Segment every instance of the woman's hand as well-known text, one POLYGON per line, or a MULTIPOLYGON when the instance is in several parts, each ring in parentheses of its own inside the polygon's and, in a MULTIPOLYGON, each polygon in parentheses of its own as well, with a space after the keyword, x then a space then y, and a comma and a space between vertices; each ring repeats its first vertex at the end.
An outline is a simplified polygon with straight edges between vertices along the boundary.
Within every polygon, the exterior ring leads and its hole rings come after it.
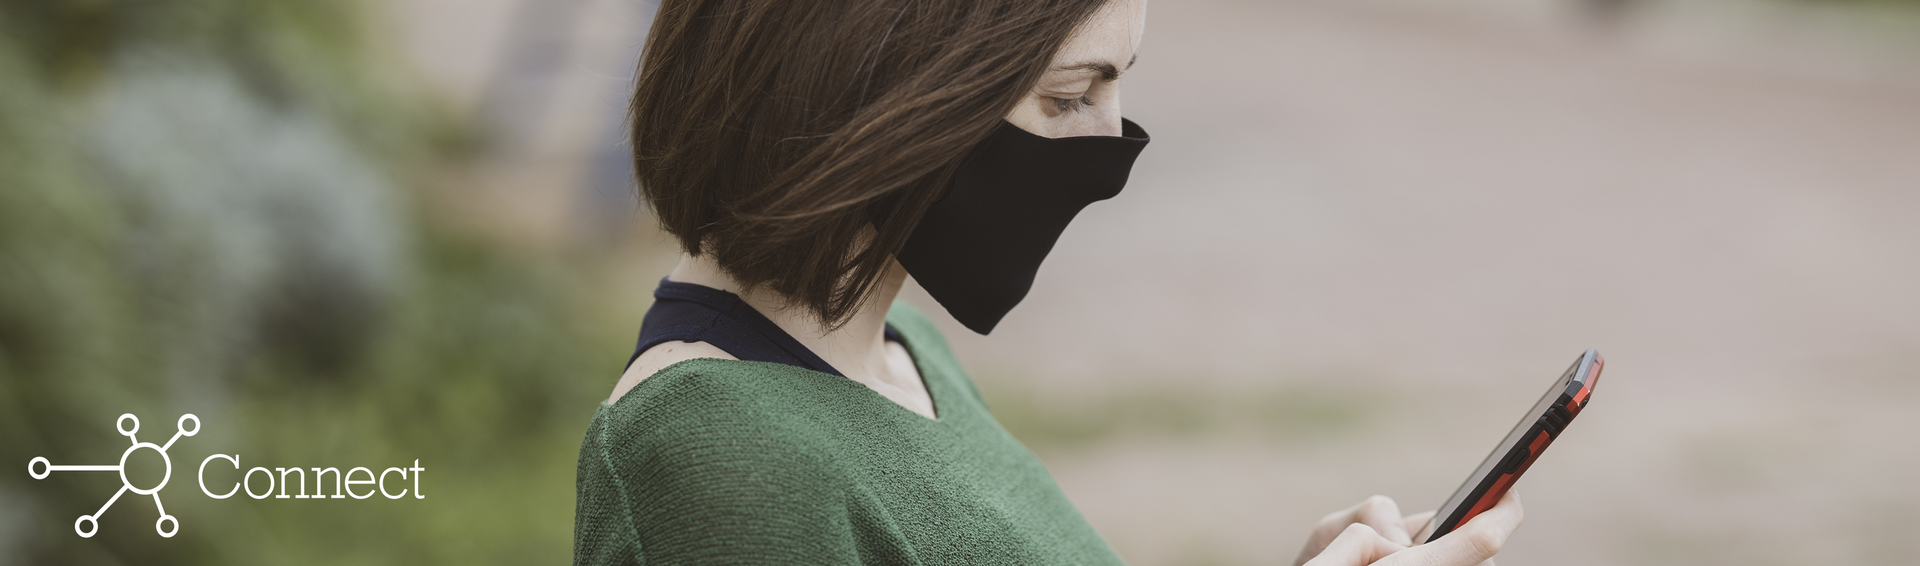
POLYGON ((1402 518, 1395 503, 1389 498, 1376 495, 1351 508, 1335 512, 1323 518, 1316 527, 1295 566, 1362 566, 1373 564, 1384 566, 1492 566, 1492 558, 1522 521, 1524 513, 1516 494, 1510 489, 1496 505, 1439 539, 1418 547, 1408 548, 1411 533, 1418 533, 1432 518, 1433 512, 1426 512, 1402 518))

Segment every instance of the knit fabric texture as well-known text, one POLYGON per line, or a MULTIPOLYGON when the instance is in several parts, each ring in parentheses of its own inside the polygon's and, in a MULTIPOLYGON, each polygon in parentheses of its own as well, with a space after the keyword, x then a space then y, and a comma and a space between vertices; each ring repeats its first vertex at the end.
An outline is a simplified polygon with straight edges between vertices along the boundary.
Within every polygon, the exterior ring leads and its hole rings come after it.
POLYGON ((1071 504, 1036 457, 997 423, 938 332, 922 314, 901 302, 893 304, 887 321, 901 334, 932 397, 938 419, 928 419, 847 378, 782 364, 712 359, 683 360, 648 377, 614 403, 599 406, 583 441, 578 465, 574 560, 576 565, 749 564, 1120 564, 1120 559, 1071 504))

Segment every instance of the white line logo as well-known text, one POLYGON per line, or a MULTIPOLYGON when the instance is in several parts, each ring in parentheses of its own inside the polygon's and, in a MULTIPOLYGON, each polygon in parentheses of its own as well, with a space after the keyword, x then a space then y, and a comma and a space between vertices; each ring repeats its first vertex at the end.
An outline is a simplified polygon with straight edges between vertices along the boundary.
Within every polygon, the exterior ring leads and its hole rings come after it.
POLYGON ((46 457, 34 457, 29 464, 29 475, 37 480, 46 479, 53 471, 118 471, 124 485, 94 514, 80 516, 75 523, 75 533, 84 538, 89 538, 98 532, 98 519, 124 492, 131 491, 139 495, 152 495, 160 516, 156 523, 156 530, 161 536, 170 538, 176 534, 179 528, 178 520, 165 512, 157 492, 166 485, 171 475, 171 461, 166 452, 180 437, 196 435, 200 428, 200 420, 194 414, 185 414, 177 421, 177 433, 164 445, 139 442, 135 435, 139 428, 139 419, 132 414, 124 414, 116 421, 116 429, 133 442, 132 446, 124 452, 118 465, 53 465, 46 457), (140 449, 151 449, 158 453, 165 464, 165 474, 159 483, 151 488, 143 489, 135 487, 127 476, 126 465, 128 458, 140 449), (190 420, 193 429, 186 428, 190 420))

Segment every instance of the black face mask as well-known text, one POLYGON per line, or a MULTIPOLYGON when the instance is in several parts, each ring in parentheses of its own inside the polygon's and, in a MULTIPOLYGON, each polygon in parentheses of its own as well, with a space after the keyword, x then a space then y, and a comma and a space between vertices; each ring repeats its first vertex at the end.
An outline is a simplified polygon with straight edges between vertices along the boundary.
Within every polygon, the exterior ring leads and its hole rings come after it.
POLYGON ((1071 220, 1086 205, 1118 195, 1128 179, 1133 162, 1150 140, 1146 132, 1132 121, 1122 119, 1122 136, 1096 136, 1049 139, 1025 131, 1004 121, 990 137, 973 149, 958 169, 947 195, 930 207, 896 257, 921 286, 967 328, 985 335, 1027 294, 1044 259, 1071 220))

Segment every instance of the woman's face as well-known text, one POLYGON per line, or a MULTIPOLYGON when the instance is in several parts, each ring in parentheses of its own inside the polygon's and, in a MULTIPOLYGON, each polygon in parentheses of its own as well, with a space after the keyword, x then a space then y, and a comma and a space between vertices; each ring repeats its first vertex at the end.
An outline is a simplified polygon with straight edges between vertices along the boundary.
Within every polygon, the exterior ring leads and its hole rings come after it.
POLYGON ((1057 53, 1048 71, 1033 89, 1005 119, 1030 133, 1050 138, 1085 136, 1116 136, 1121 135, 1120 76, 1131 66, 1144 29, 1147 0, 1110 0, 1057 53))

